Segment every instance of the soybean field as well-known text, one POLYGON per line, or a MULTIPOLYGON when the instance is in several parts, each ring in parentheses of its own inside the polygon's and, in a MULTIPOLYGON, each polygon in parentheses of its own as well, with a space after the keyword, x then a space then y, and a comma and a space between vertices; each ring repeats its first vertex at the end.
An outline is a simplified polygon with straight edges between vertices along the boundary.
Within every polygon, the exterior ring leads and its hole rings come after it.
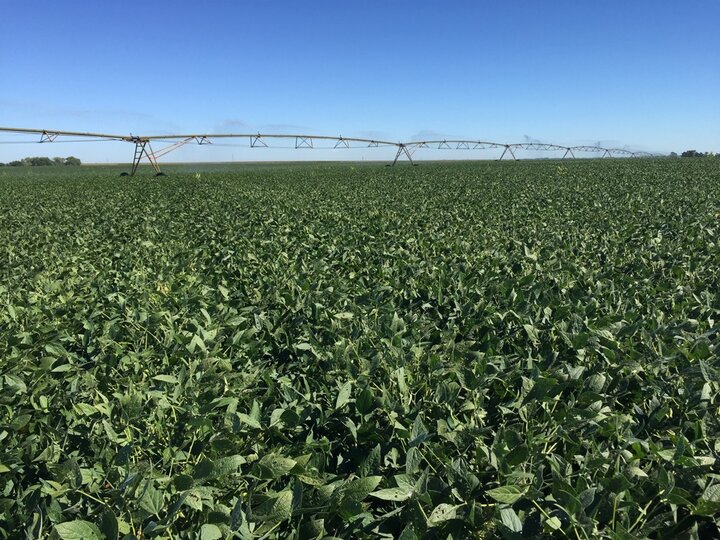
POLYGON ((178 169, 167 177, 120 177, 109 167, 0 169, 0 537, 80 539, 147 539, 520 538, 625 539, 718 538, 720 527, 720 159, 664 159, 427 163, 414 167, 371 164, 300 164, 237 166, 211 172, 178 169))

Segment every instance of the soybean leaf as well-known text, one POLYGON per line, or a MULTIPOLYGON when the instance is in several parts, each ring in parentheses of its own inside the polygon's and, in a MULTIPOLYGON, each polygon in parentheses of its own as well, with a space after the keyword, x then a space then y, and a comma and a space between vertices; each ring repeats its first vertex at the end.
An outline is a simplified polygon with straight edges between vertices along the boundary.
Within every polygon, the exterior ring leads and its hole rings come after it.
POLYGON ((72 521, 61 523, 55 525, 55 530, 62 540, 100 540, 102 537, 100 530, 92 523, 82 520, 76 520, 72 521))
POLYGON ((512 504, 521 498, 527 491, 527 486, 508 485, 488 490, 487 493, 490 497, 499 502, 507 504, 512 504))

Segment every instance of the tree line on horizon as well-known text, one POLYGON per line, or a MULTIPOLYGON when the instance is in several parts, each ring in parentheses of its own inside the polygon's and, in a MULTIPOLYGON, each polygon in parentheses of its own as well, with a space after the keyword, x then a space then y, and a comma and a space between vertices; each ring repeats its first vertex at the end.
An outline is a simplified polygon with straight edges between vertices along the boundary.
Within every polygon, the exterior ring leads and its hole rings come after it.
POLYGON ((694 150, 687 150, 678 155, 676 152, 671 152, 668 156, 672 158, 683 157, 683 158, 690 157, 707 157, 712 158, 719 154, 720 157, 720 153, 716 154, 712 152, 702 152, 694 150))
POLYGON ((46 157, 27 157, 20 160, 11 161, 7 164, 0 162, 0 166, 10 166, 14 167, 27 166, 77 166, 81 165, 81 161, 79 158, 72 156, 65 157, 67 158, 57 157, 52 158, 46 157))

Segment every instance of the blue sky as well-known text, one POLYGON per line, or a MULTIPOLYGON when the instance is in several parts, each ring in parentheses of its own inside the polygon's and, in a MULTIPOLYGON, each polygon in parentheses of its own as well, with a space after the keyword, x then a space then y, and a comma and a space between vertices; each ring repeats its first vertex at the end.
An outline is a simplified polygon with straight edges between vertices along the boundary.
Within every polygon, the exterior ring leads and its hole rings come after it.
MULTIPOLYGON (((529 2, 314 1, 155 1, 151 2, 41 1, 5 2, 0 19, 0 126, 144 134, 196 132, 303 132, 400 140, 456 137, 518 143, 528 139, 569 145, 601 142, 605 145, 663 152, 690 149, 720 152, 720 4, 717 0, 593 2, 565 1, 529 2)), ((59 146, 0 144, 0 162, 30 155, 75 155, 86 161, 127 161, 133 148, 124 143, 65 144, 59 146)), ((342 153, 194 146, 167 156, 166 160, 292 159, 344 158, 342 153)), ((363 150, 364 159, 385 159, 390 149, 363 150)), ((19 140, 17 136, 0 134, 0 141, 19 140)), ((346 157, 360 160, 358 150, 351 150, 346 157)), ((441 157, 434 152, 421 157, 441 157)))

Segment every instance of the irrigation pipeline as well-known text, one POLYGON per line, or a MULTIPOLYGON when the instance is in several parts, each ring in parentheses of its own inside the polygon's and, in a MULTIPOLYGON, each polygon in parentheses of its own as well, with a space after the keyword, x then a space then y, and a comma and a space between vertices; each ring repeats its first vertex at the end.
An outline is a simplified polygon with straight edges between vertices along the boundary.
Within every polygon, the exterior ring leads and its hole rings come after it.
MULTIPOLYGON (((245 140, 250 148, 264 147, 268 148, 321 149, 391 147, 397 149, 391 165, 395 165, 401 158, 406 158, 413 165, 413 154, 419 149, 460 150, 479 150, 496 149, 502 152, 497 159, 502 160, 507 157, 517 161, 517 151, 544 151, 563 152, 562 158, 576 158, 576 154, 595 153, 602 157, 653 157, 659 154, 629 150, 625 148, 607 148, 597 145, 565 146, 539 142, 505 143, 477 140, 453 139, 395 142, 364 138, 321 135, 293 134, 236 134, 232 133, 218 134, 189 134, 140 136, 136 135, 118 135, 98 133, 19 128, 0 127, 0 132, 19 135, 35 135, 37 139, 24 141, 0 141, 0 144, 119 141, 134 144, 134 152, 130 175, 135 175, 142 160, 147 160, 157 174, 161 174, 159 158, 187 144, 194 143, 200 145, 212 144, 216 141, 227 139, 245 140), (151 147, 153 143, 168 145, 155 150, 151 147), (289 141, 285 147, 275 144, 277 140, 289 141)), ((227 146, 218 142, 216 146, 227 146)))

